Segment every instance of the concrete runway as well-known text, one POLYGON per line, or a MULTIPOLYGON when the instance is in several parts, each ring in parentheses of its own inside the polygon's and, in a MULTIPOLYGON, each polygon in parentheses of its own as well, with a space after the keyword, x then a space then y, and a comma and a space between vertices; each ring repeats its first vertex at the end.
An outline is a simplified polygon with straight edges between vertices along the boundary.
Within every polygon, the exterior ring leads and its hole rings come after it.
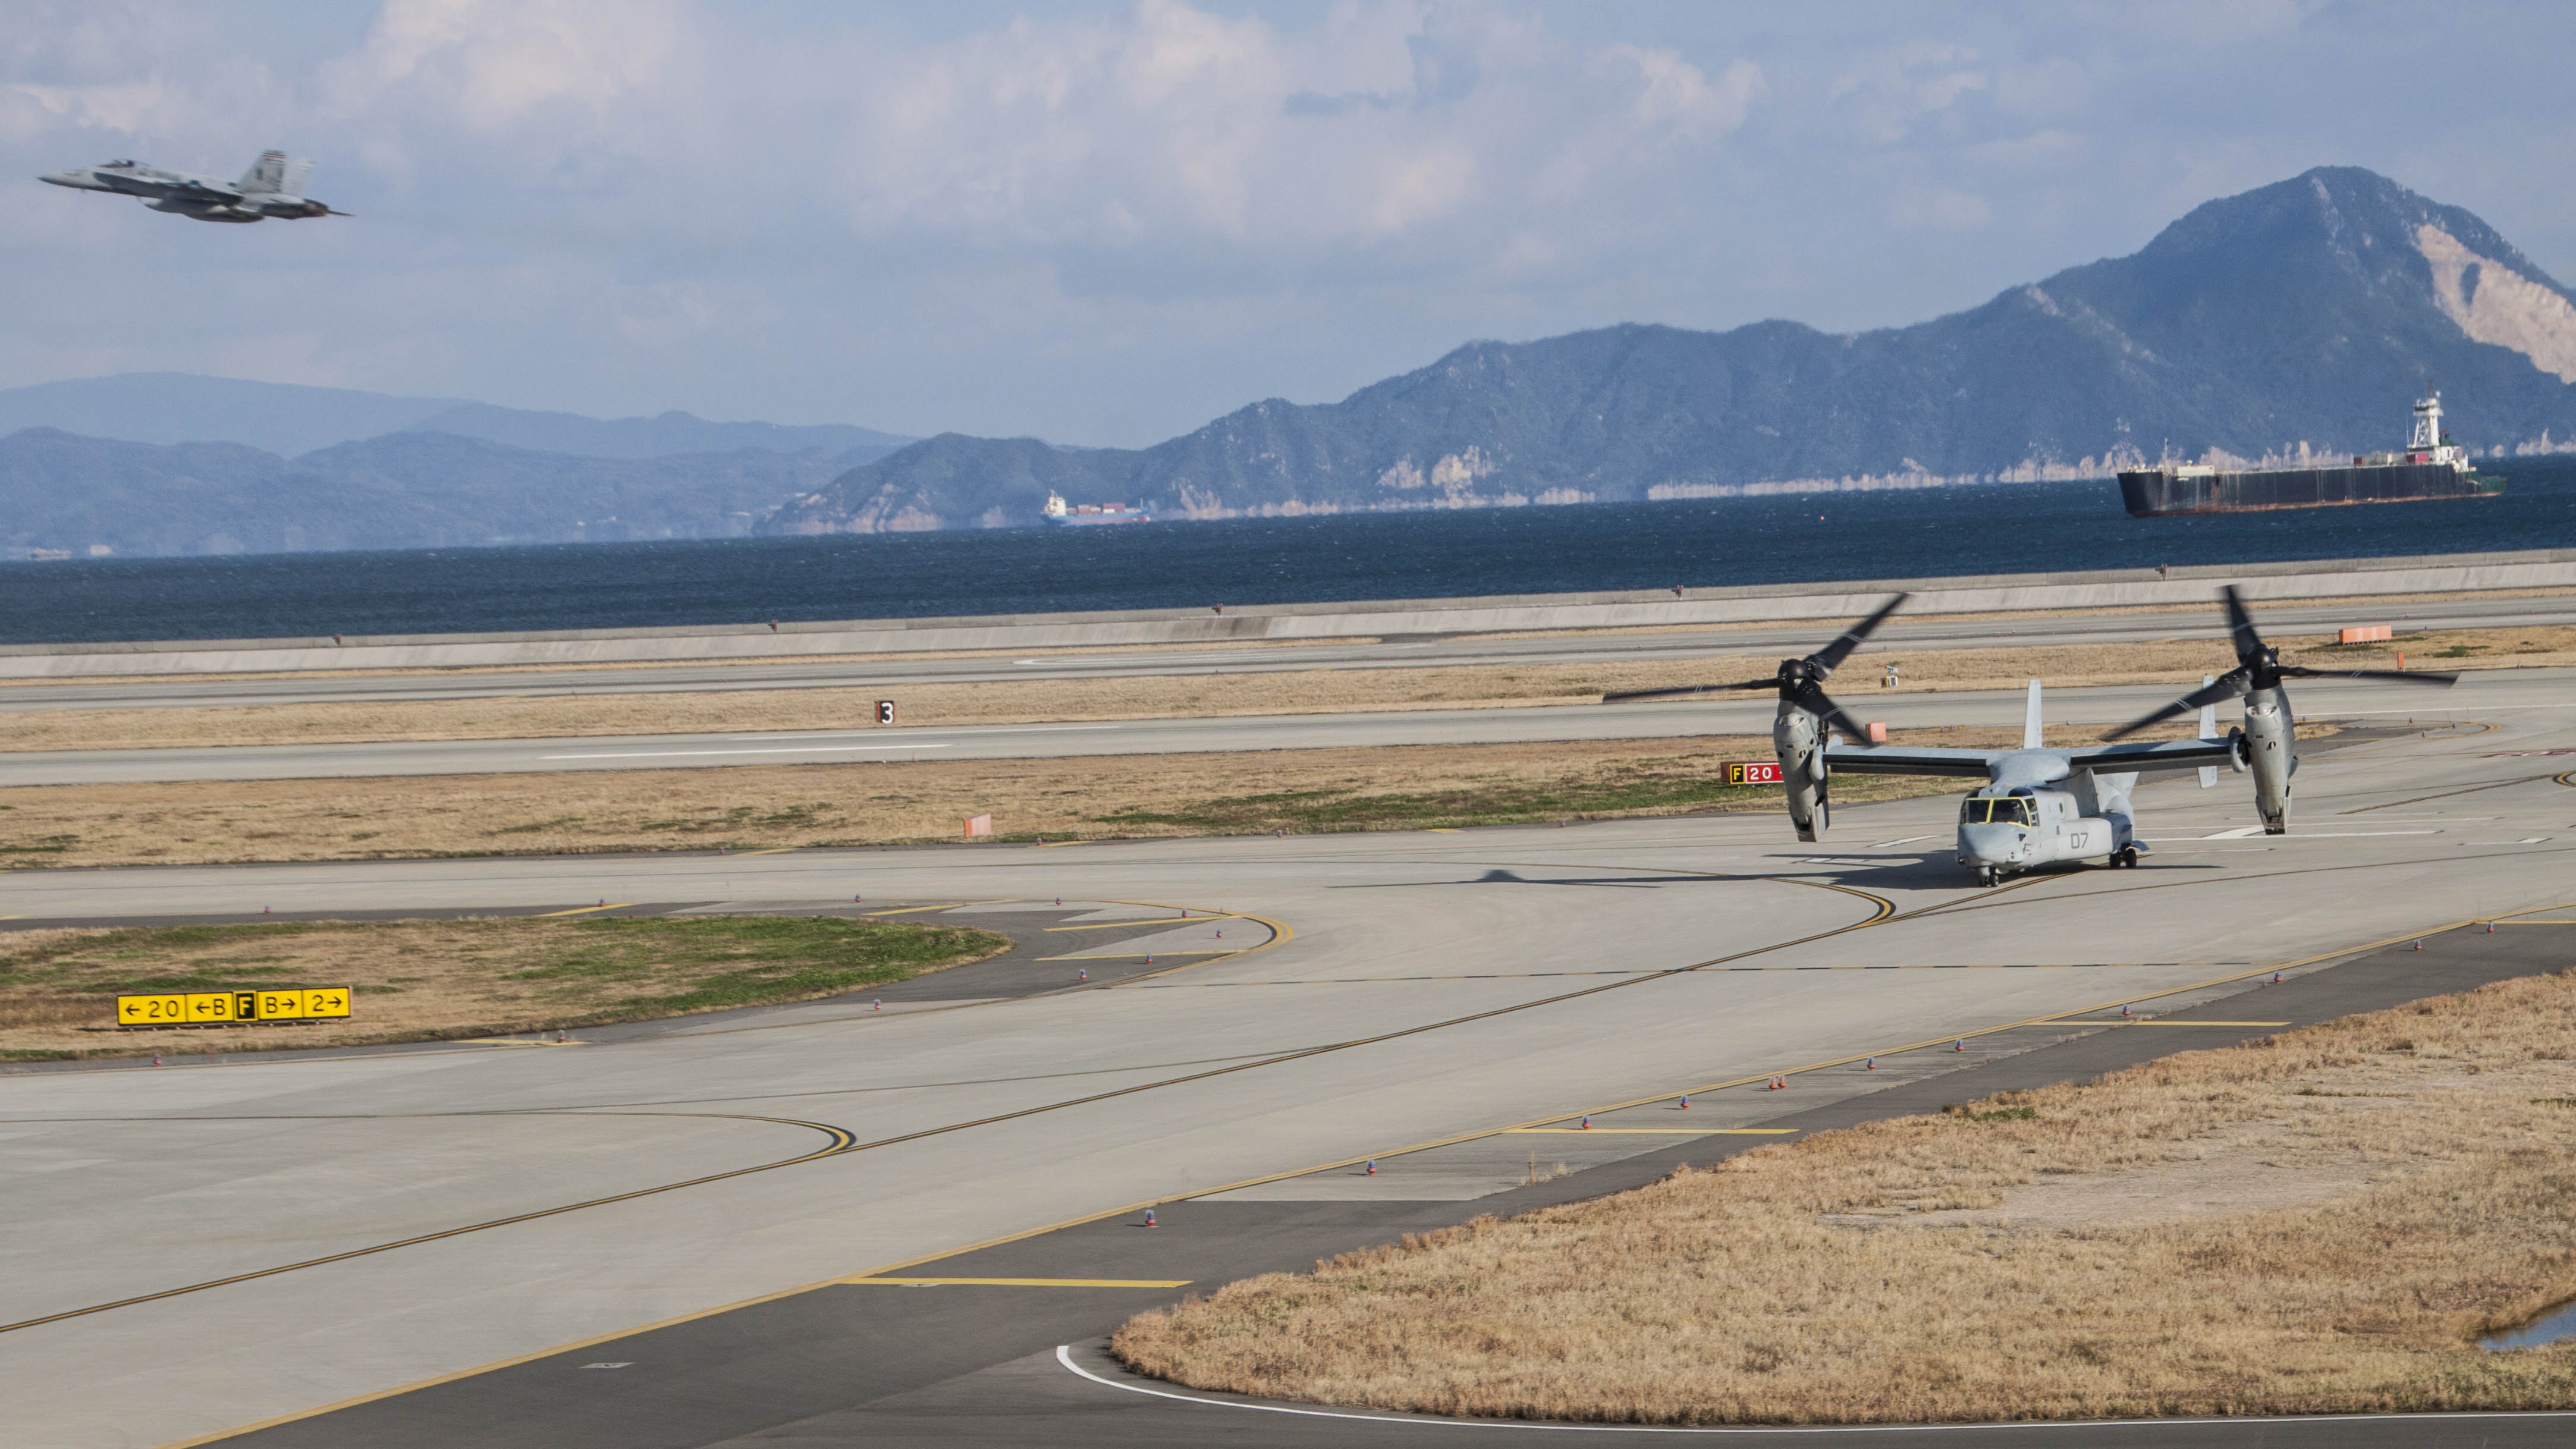
MULTIPOLYGON (((948 759, 1013 759, 1420 744, 1508 743, 1726 735, 1768 736, 1777 702, 1759 689, 1713 701, 1118 721, 796 732, 0 753, 0 787, 123 782, 545 772, 948 759)), ((2305 715, 2389 722, 2548 713, 2576 706, 2576 670, 2535 669, 2471 673, 2451 688, 2350 681, 2305 681, 2294 685, 2293 700, 2305 715)), ((1862 720, 1883 720, 1897 731, 1952 725, 2019 727, 2025 709, 2022 691, 1882 693, 1870 675, 1860 674, 1836 696, 1862 720)), ((2064 689, 2047 695, 2051 721, 2104 724, 2136 718, 2175 696, 2172 685, 2064 689)))
MULTIPOLYGON (((774 663, 755 660, 660 667, 437 671, 325 678, 210 678, 148 682, 90 679, 0 687, 0 712, 81 709, 821 688, 885 688, 933 682, 1221 675, 1329 668, 1396 668, 1632 662, 1681 658, 1769 658, 1810 652, 1830 638, 1833 628, 1758 626, 1717 630, 1511 638, 1477 635, 1262 647, 1174 647, 1142 650, 922 659, 857 658, 774 663)), ((1933 616, 1892 619, 1872 641, 1871 649, 2133 642, 2180 638, 2224 639, 2224 621, 2214 604, 2206 610, 2065 615, 2002 620, 1933 616)), ((2518 599, 2439 599, 2384 606, 2365 603, 2261 609, 2263 626, 2282 637, 2367 621, 2411 629, 2446 627, 2503 628, 2576 622, 2576 594, 2518 599)))
MULTIPOLYGON (((2242 777, 2144 786, 2147 868, 2060 873, 1977 893, 1948 859, 1953 805, 1939 798, 1844 809, 1829 846, 1797 846, 1774 817, 1715 817, 1468 832, 906 850, 25 872, 0 877, 0 916, 97 920, 288 911, 560 909, 606 900, 655 909, 845 909, 854 894, 964 921, 1102 925, 1088 960, 1259 947, 1075 990, 1076 961, 1014 953, 992 997, 825 1003, 685 1021, 582 1045, 471 1044, 206 1066, 27 1071, 0 1080, 0 1354, 11 1443, 78 1446, 195 1442, 271 1422, 251 1443, 441 1443, 1324 1442, 1415 1432, 1150 1400, 1072 1375, 1052 1346, 1087 1344, 1133 1310, 1230 1277, 1522 1200, 1526 1157, 1562 1161, 1593 1185, 1741 1144, 1714 1129, 1828 1123, 1895 1089, 1949 1101, 2122 1051, 2134 1058, 2249 1029, 2120 1025, 2121 1003, 2184 1020, 2296 1020, 2443 983, 2446 943, 2522 940, 2488 975, 2563 962, 2556 932, 2443 937, 2434 952, 2371 953, 2448 923, 2576 901, 2576 819, 2563 677, 2503 679, 2467 728, 2313 754, 2299 776, 2296 834, 2259 838, 2242 777), (847 1280, 935 1274, 973 1260, 1114 1287, 908 1289, 847 1280), (1259 941, 1162 919, 1176 906, 1262 919, 1259 941), (2306 996, 2236 997, 2280 969, 2306 996), (1588 1112, 1633 1134, 1549 1132, 1588 1112)), ((2335 1441, 2431 1442, 2452 1431, 2407 1421, 2335 1441)), ((2535 1420, 2468 1421, 2485 1442, 2540 1442, 2535 1420)))

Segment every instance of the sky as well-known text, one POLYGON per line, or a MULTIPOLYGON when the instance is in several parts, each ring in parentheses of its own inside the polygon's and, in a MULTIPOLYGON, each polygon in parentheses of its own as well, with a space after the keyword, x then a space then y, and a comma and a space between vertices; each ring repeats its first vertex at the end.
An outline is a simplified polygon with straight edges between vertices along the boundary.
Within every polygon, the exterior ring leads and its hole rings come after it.
POLYGON ((2225 3, 1420 3, 797 3, 793 0, 12 1, 0 44, 0 239, 0 387, 126 371, 182 371, 617 416, 658 413, 1144 445, 1265 397, 1327 402, 1479 338, 1524 340, 1634 320, 1717 330, 1782 317, 1841 332, 1921 322, 2068 266, 2133 251, 2194 205, 2332 163, 2366 166, 2480 215, 2560 280, 2576 278, 2576 114, 2563 99, 2576 7, 2533 4, 2225 3), (34 181, 35 173, 125 157, 233 178, 268 146, 316 158, 309 191, 352 217, 216 226, 34 181))

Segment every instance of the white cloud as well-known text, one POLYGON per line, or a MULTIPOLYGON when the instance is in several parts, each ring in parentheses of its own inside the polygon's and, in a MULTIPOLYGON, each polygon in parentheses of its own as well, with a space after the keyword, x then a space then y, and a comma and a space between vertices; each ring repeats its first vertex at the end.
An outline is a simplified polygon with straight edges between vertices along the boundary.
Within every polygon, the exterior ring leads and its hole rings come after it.
POLYGON ((669 0, 387 0, 360 48, 326 68, 321 81, 336 110, 356 116, 425 99, 471 129, 491 132, 547 107, 565 103, 603 116, 610 106, 662 81, 679 43, 682 17, 669 0))
POLYGON ((1991 208, 1983 199, 1973 194, 1946 188, 1933 188, 1926 190, 1907 190, 1894 199, 1890 206, 1890 218, 1902 229, 1966 230, 1987 226, 1992 220, 1991 208))

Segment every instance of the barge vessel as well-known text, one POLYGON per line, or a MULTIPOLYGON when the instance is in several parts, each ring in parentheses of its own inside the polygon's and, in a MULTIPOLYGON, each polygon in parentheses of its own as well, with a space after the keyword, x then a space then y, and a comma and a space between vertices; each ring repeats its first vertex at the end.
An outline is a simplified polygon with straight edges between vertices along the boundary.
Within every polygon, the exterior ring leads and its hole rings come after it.
POLYGON ((2465 453, 2442 429, 2439 393, 2415 402, 2412 431, 2405 451, 2354 456, 2350 466, 2226 472, 2209 465, 2175 465, 2123 471, 2118 475, 2126 511, 2135 518, 2493 496, 2503 491, 2504 479, 2477 473, 2465 453))
POLYGON ((1143 507, 1131 508, 1122 503, 1069 505, 1063 496, 1050 492, 1042 513, 1042 522, 1055 526, 1086 526, 1154 521, 1150 510, 1143 507))

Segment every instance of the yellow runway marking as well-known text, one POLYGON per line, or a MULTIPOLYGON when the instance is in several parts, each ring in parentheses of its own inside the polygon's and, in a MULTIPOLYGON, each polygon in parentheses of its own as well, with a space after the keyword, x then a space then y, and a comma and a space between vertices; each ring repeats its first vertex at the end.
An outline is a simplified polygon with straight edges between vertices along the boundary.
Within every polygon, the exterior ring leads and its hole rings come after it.
POLYGON ((608 910, 629 908, 642 904, 637 902, 625 902, 623 903, 605 903, 591 907, 543 913, 539 918, 550 918, 571 916, 608 910))
POLYGON ((935 905, 919 906, 861 913, 869 917, 877 917, 929 911, 937 911, 953 909, 971 903, 962 901, 935 905))
POLYGON ((1046 1278, 930 1278, 857 1276, 836 1281, 844 1285, 874 1285, 922 1287, 949 1286, 1056 1287, 1065 1288, 1148 1288, 1165 1289, 1189 1286, 1193 1280, 1052 1279, 1046 1278))
POLYGON ((1221 913, 1208 913, 1185 917, 1151 918, 1143 920, 1093 923, 1045 928, 1048 932, 1084 931, 1202 921, 1242 919, 1236 915, 1221 913))
POLYGON ((1545 1134, 1590 1135, 1682 1135, 1695 1136, 1718 1135, 1788 1135, 1803 1130, 1794 1128, 1732 1128, 1718 1129, 1695 1127, 1679 1127, 1666 1129, 1616 1128, 1581 1128, 1536 1127, 1505 1129, 1500 1135, 1538 1135, 1545 1134))
POLYGON ((1039 841, 1030 848, 1044 849, 1063 848, 1088 844, 1097 842, 1083 840, 1074 840, 1070 841, 1050 842, 1039 841))
POLYGON ((783 853, 804 849, 805 847, 790 846, 738 852, 730 852, 728 858, 735 858, 783 853))

